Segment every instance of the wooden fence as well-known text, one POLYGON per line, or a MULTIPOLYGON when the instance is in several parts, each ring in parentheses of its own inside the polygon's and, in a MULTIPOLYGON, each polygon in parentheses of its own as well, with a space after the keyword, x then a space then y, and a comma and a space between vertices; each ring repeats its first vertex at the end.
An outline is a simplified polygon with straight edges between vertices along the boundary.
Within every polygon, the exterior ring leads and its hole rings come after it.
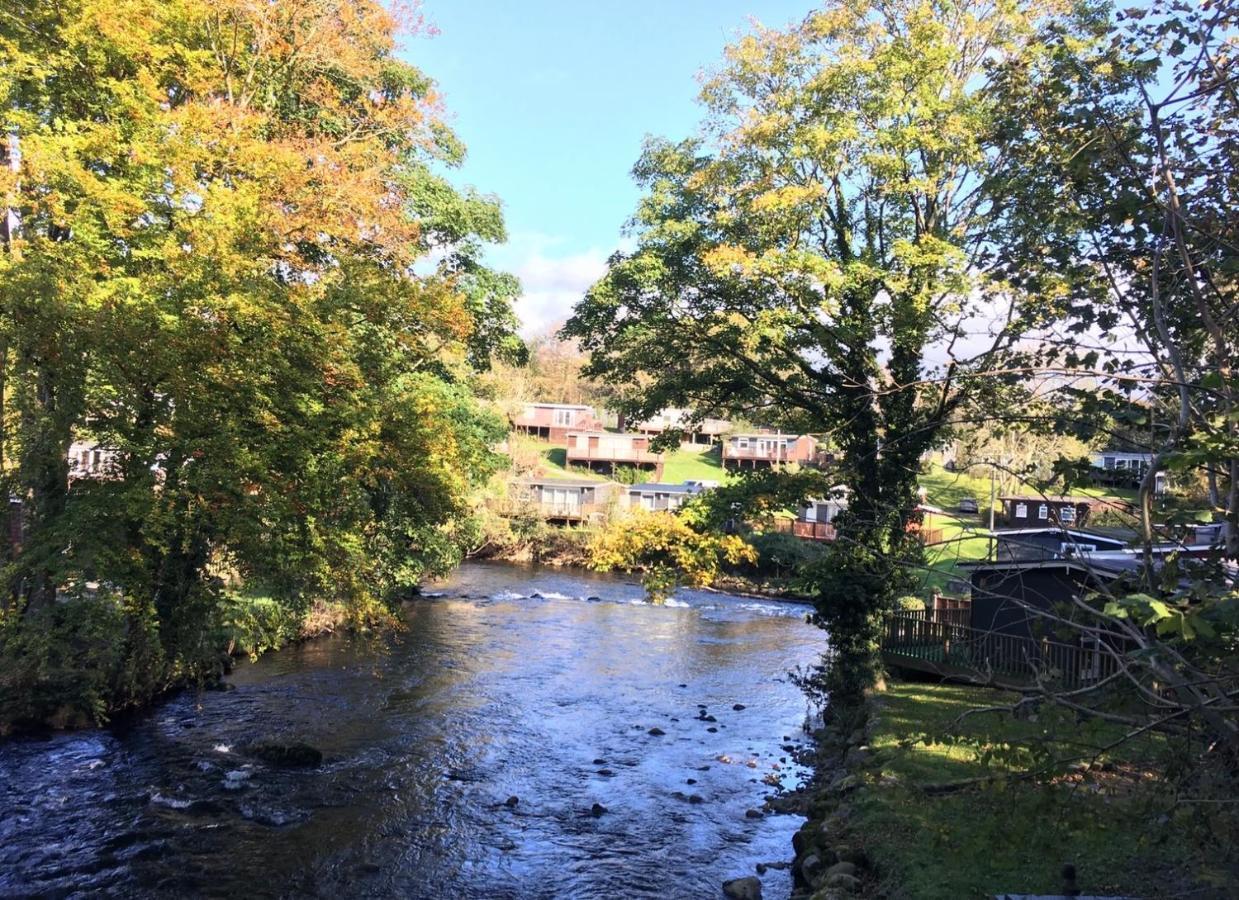
POLYGON ((886 621, 881 648, 888 665, 918 670, 977 682, 1019 687, 1039 682, 1070 690, 1090 685, 1113 674, 1119 666, 1113 650, 1103 646, 1064 643, 974 628, 948 620, 941 612, 929 611, 901 611, 890 614, 886 621))

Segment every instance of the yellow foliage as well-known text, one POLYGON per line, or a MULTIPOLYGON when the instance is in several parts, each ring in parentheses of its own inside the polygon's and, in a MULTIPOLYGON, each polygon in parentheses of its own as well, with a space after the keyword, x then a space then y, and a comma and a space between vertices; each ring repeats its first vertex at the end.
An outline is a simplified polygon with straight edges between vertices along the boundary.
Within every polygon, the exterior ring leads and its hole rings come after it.
POLYGON ((673 513, 639 511, 631 517, 614 521, 594 537, 589 546, 591 566, 600 571, 621 570, 630 572, 639 571, 644 574, 643 584, 652 600, 659 601, 671 595, 677 582, 706 587, 719 577, 722 566, 757 562, 757 551, 742 539, 732 535, 704 534, 694 530, 685 520, 673 513))

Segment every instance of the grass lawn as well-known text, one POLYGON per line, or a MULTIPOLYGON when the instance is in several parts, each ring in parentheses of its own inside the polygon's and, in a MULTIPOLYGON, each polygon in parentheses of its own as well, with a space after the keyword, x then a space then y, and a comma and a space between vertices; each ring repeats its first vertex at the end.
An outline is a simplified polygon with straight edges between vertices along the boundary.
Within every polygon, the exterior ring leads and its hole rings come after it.
MULTIPOLYGON (((941 541, 927 549, 928 570, 923 581, 924 594, 944 590, 951 578, 967 579, 968 572, 959 568, 958 563, 987 558, 990 541, 982 535, 988 532, 990 485, 989 479, 964 472, 949 472, 938 465, 918 479, 927 492, 927 502, 945 510, 947 515, 934 517, 933 527, 942 528, 943 534, 941 541), (961 514, 956 512, 960 499, 975 498, 979 507, 978 514, 961 514)), ((1120 503, 1134 498, 1135 492, 1121 489, 1081 488, 1072 492, 1120 503)), ((996 511, 1001 513, 1001 506, 995 502, 996 511)))
MULTIPOLYGON (((669 483, 679 483, 686 480, 723 481, 730 477, 721 466, 718 448, 707 450, 676 450, 666 455, 662 480, 669 483)), ((544 477, 560 479, 587 479, 601 481, 608 480, 608 475, 591 472, 581 466, 568 468, 566 461, 566 448, 561 445, 553 445, 545 442, 522 439, 520 446, 525 453, 537 453, 541 473, 544 477)), ((642 472, 644 480, 653 480, 653 472, 642 472)))
MULTIPOLYGON (((866 775, 867 786, 856 795, 848 822, 878 865, 892 895, 920 900, 979 898, 1007 892, 1056 895, 1061 887, 1061 866, 1073 862, 1085 895, 1178 896, 1189 886, 1176 881, 1175 871, 1195 856, 1180 831, 1155 825, 1156 811, 1145 805, 1143 761, 1165 749, 1154 737, 1117 751, 1109 770, 1074 774, 1046 783, 999 781, 943 794, 924 794, 920 786, 1002 774, 1015 759, 999 756, 986 767, 979 757, 985 747, 1012 747, 1021 752, 1047 739, 1047 720, 1058 713, 1042 711, 1041 722, 1018 721, 1004 713, 986 713, 967 719, 952 732, 983 742, 973 747, 942 736, 966 709, 1010 702, 1010 694, 983 688, 894 681, 884 696, 879 727, 871 745, 876 761, 866 775), (917 743, 918 735, 940 735, 917 743)), ((1058 733, 1075 740, 1085 729, 1098 728, 1104 743, 1107 725, 1078 726, 1060 719, 1058 733)), ((1065 756, 1080 753, 1064 741, 1054 747, 1065 756)))
POLYGON ((927 549, 927 561, 929 568, 924 577, 923 592, 944 591, 951 578, 967 579, 967 572, 958 568, 958 563, 986 558, 989 551, 989 539, 981 535, 989 530, 988 504, 990 492, 989 479, 975 476, 965 472, 952 473, 936 465, 929 473, 921 476, 919 484, 927 490, 927 502, 946 511, 946 515, 933 517, 933 527, 942 529, 942 539, 927 549), (956 512, 960 499, 971 498, 977 501, 980 510, 979 514, 960 514, 956 512))
POLYGON ((722 467, 719 448, 715 447, 708 450, 677 450, 668 454, 664 464, 663 481, 669 483, 679 483, 686 480, 715 481, 722 483, 730 477, 722 467))

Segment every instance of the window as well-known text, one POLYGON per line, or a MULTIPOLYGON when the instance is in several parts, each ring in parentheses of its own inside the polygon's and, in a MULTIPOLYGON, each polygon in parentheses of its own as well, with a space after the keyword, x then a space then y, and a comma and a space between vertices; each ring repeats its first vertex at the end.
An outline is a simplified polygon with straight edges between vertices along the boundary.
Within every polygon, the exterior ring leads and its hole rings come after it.
POLYGON ((556 426, 572 426, 574 418, 574 411, 570 409, 555 409, 553 415, 553 421, 556 426))
POLYGON ((736 447, 739 449, 748 449, 748 439, 744 438, 736 439, 736 447))
POLYGON ((1044 504, 1040 504, 1038 511, 1038 518, 1041 520, 1048 520, 1049 510, 1048 505, 1044 504))
POLYGON ((1076 511, 1074 506, 1065 506, 1060 508, 1058 513, 1060 522, 1064 524, 1069 524, 1074 522, 1076 517, 1076 511))
POLYGON ((1018 519, 1027 518, 1028 514, 1028 507, 1026 503, 1018 503, 1015 507, 1014 517, 1018 519))
POLYGON ((1115 457, 1111 456, 1107 456, 1103 458, 1103 467, 1106 469, 1114 469, 1116 466, 1116 461, 1115 457))

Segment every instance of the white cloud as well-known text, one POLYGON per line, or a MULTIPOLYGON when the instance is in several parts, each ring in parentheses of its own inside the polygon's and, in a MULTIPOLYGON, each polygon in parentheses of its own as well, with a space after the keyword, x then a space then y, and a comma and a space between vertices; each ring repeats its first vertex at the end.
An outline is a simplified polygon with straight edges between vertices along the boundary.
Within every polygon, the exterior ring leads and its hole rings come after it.
POLYGON ((491 263, 498 268, 512 273, 520 279, 523 291, 515 306, 521 325, 521 333, 527 337, 545 333, 563 323, 591 285, 604 275, 610 251, 594 248, 581 252, 567 252, 564 247, 566 239, 535 233, 518 233, 513 235, 507 244, 494 250, 491 255, 491 263))

